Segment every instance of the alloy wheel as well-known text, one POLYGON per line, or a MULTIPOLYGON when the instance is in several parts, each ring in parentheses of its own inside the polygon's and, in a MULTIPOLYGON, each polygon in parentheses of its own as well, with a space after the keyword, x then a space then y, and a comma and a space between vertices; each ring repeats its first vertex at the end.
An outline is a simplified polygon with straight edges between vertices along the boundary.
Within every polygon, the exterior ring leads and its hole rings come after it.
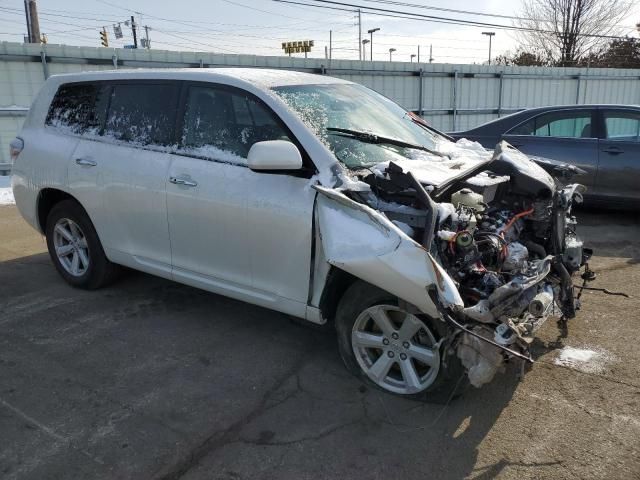
POLYGON ((425 323, 416 316, 392 305, 377 305, 366 309, 357 317, 352 330, 352 347, 359 365, 369 378, 379 386, 391 392, 402 394, 414 394, 423 391, 433 384, 437 377, 440 365, 440 355, 435 337, 425 323))
POLYGON ((56 223, 53 232, 53 242, 58 260, 66 272, 75 277, 79 277, 85 274, 88 269, 90 264, 88 243, 86 237, 78 225, 73 220, 66 218, 61 218, 56 223))

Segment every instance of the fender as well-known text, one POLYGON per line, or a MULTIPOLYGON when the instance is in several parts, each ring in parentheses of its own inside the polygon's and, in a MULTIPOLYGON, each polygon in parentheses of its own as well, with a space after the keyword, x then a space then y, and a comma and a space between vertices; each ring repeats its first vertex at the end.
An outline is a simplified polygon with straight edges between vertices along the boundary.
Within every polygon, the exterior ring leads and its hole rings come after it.
POLYGON ((399 298, 410 303, 432 318, 440 318, 440 313, 427 293, 429 289, 435 287, 440 301, 444 306, 457 310, 463 309, 463 302, 453 281, 428 251, 405 234, 382 214, 365 205, 359 204, 338 191, 315 185, 314 187, 320 194, 316 207, 318 217, 321 242, 326 259, 330 264, 395 295, 399 298))

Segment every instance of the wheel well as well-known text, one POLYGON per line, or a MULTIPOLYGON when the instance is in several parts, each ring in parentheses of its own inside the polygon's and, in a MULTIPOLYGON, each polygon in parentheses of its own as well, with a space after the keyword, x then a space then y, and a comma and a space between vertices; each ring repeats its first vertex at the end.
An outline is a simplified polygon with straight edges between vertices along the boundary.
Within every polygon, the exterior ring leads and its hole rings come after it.
POLYGON ((58 203, 64 200, 72 200, 78 202, 73 196, 61 190, 49 188, 41 190, 38 198, 37 207, 37 212, 38 224, 43 234, 46 230, 46 220, 52 208, 58 203))
POLYGON ((319 307, 322 317, 331 322, 334 320, 337 310, 338 305, 345 291, 354 283, 359 279, 345 271, 335 267, 331 267, 320 299, 319 307))

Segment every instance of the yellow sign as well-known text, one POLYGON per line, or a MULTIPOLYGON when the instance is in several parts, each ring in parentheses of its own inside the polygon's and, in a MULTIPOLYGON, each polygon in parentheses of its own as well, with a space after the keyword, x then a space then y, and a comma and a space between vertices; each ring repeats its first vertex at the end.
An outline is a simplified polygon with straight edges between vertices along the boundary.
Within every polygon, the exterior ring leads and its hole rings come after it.
POLYGON ((303 41, 283 42, 282 44, 282 48, 286 54, 296 53, 306 53, 311 52, 311 50, 314 45, 314 40, 307 40, 303 41))

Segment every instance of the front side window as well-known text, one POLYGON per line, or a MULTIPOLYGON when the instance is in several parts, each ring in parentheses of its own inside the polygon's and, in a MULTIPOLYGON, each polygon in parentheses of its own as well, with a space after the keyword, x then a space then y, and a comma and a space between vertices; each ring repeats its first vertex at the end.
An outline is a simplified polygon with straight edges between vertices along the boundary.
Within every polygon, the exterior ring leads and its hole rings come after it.
POLYGON ((606 132, 606 136, 607 140, 640 142, 640 114, 634 112, 612 111, 608 111, 604 113, 606 132))
POLYGON ((108 88, 101 84, 81 83, 83 84, 69 84, 60 86, 53 99, 46 120, 46 125, 53 126, 75 134, 98 134, 103 125, 108 99, 108 88))
POLYGON ((266 107, 249 95, 238 91, 206 86, 192 86, 188 91, 182 136, 182 150, 186 153, 216 160, 245 164, 251 146, 257 142, 271 140, 290 140, 289 136, 266 107))
POLYGON ((540 115, 529 121, 516 127, 508 133, 512 135, 523 135, 543 137, 585 138, 592 138, 591 112, 587 111, 584 112, 556 112, 540 115))
POLYGON ((115 84, 112 88, 111 98, 104 131, 104 135, 121 141, 128 142, 138 145, 155 145, 164 146, 169 144, 172 140, 179 88, 177 84, 151 84, 134 83, 130 84, 115 84))

